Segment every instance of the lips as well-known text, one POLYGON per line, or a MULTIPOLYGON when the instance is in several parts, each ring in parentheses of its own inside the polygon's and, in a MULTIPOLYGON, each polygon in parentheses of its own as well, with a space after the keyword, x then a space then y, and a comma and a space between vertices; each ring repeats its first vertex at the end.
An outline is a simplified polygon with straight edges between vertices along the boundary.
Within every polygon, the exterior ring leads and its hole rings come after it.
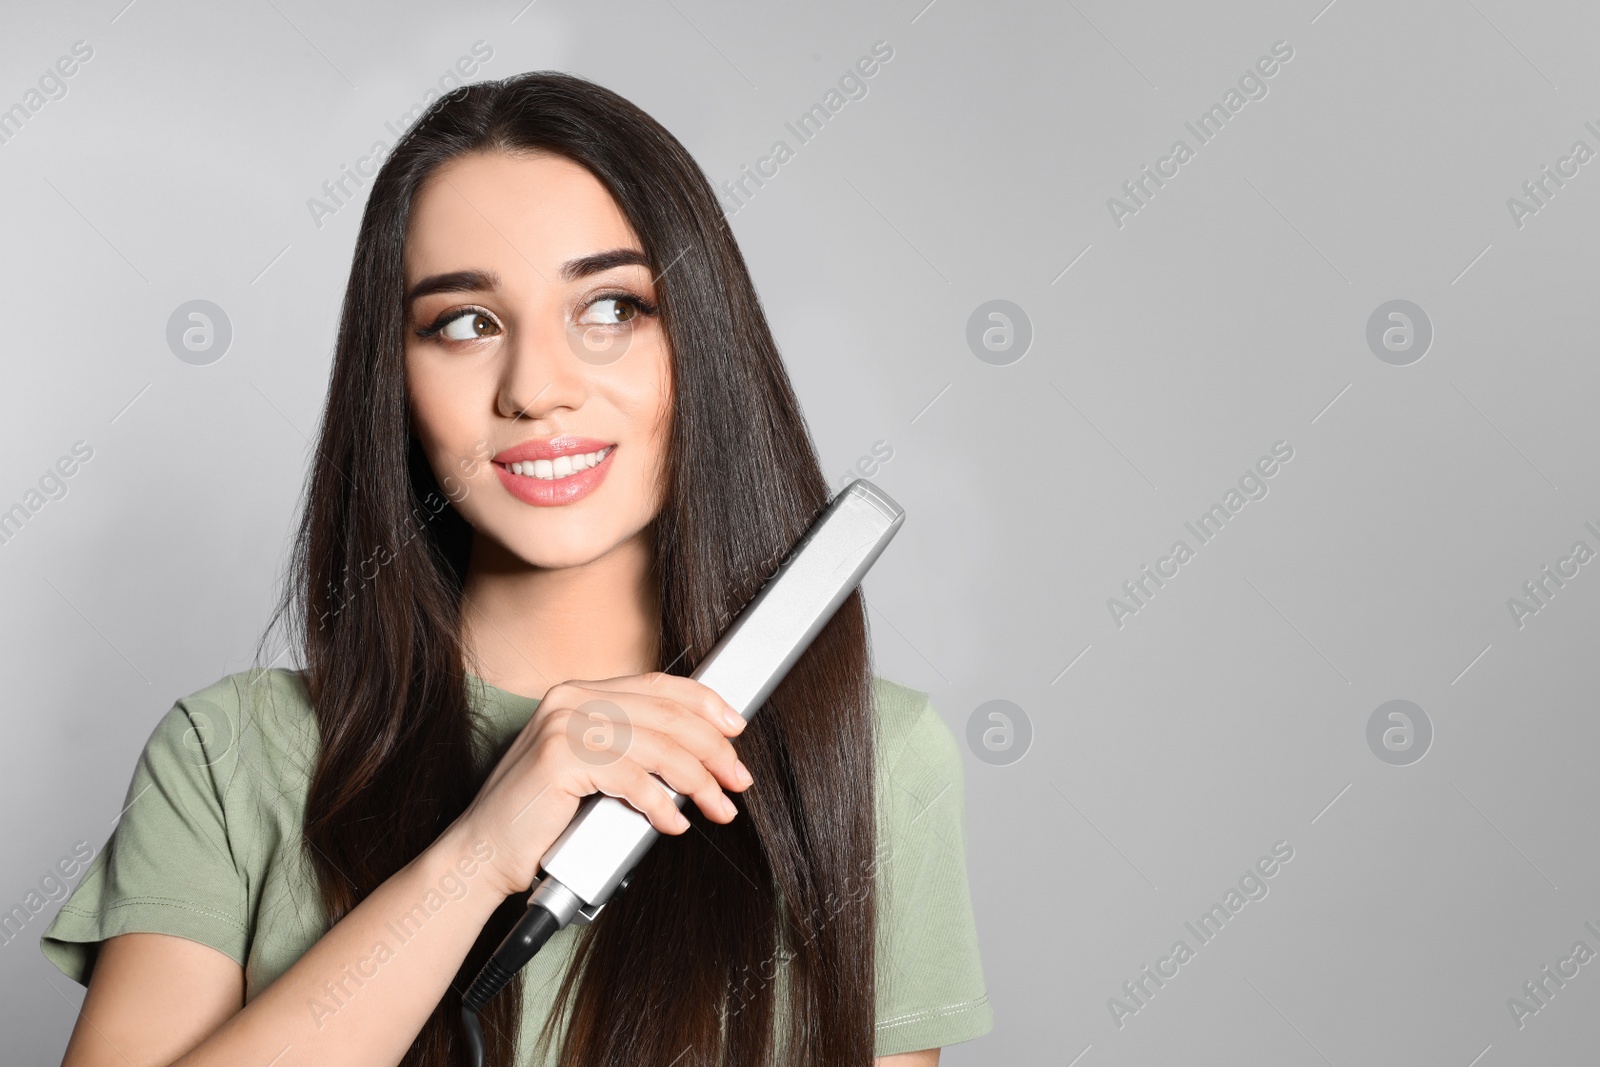
POLYGON ((509 466, 513 463, 541 459, 552 460, 558 457, 596 452, 611 446, 614 442, 572 435, 561 435, 545 439, 534 439, 505 450, 493 456, 493 462, 509 466))
POLYGON ((564 506, 580 499, 595 491, 609 472, 616 449, 615 444, 597 439, 570 435, 563 435, 547 439, 528 441, 493 456, 493 464, 497 477, 511 494, 526 503, 538 507, 564 506), (606 454, 596 465, 577 470, 562 478, 545 478, 515 472, 510 468, 515 463, 524 469, 541 460, 541 467, 560 457, 572 457, 602 451, 606 454))

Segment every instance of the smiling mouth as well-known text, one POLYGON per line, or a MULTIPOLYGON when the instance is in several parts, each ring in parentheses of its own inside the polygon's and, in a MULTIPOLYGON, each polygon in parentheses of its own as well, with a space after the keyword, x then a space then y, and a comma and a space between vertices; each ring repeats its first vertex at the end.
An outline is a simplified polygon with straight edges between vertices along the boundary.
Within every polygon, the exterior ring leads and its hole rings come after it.
POLYGON ((553 459, 534 459, 507 464, 501 463, 497 464, 513 474, 543 481, 557 481, 585 471, 599 464, 616 448, 614 444, 593 452, 560 456, 553 459))

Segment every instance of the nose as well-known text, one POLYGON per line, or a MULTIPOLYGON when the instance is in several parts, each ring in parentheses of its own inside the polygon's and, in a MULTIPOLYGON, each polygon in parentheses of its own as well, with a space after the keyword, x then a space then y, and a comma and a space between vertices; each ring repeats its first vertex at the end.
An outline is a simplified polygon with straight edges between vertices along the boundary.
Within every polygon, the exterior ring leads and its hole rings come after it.
POLYGON ((587 386, 584 364, 570 353, 562 324, 556 324, 552 329, 520 330, 513 334, 505 351, 506 357, 499 379, 496 398, 497 412, 504 418, 526 418, 537 422, 564 408, 576 410, 585 399, 587 386))

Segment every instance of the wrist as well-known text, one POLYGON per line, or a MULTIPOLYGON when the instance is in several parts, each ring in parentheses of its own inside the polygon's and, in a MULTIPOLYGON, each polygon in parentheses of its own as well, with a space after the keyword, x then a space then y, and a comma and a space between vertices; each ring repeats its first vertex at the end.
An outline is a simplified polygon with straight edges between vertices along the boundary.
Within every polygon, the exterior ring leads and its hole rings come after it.
POLYGON ((477 832, 467 823, 457 819, 419 857, 430 885, 435 885, 446 898, 472 904, 485 920, 509 894, 499 885, 500 876, 494 862, 499 850, 488 836, 477 832))

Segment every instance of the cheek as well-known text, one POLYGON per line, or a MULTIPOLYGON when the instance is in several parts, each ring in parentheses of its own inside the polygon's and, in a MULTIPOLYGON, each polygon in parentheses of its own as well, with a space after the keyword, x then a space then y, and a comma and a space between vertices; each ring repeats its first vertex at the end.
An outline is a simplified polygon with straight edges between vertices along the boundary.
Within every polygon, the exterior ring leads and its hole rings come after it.
POLYGON ((471 436, 471 413, 476 402, 476 384, 469 376, 447 370, 436 361, 420 358, 407 358, 405 377, 414 430, 430 450, 437 446, 447 446, 464 434, 471 436))
POLYGON ((649 461, 645 466, 645 477, 655 481, 661 476, 670 442, 673 401, 670 358, 665 351, 658 351, 631 382, 627 400, 631 433, 641 443, 649 461))
POLYGON ((494 475, 490 465, 485 461, 490 453, 482 436, 483 426, 473 413, 482 406, 479 384, 469 377, 432 365, 426 360, 407 359, 405 372, 406 386, 410 406, 412 431, 419 440, 440 487, 454 500, 459 494, 461 487, 494 475))

